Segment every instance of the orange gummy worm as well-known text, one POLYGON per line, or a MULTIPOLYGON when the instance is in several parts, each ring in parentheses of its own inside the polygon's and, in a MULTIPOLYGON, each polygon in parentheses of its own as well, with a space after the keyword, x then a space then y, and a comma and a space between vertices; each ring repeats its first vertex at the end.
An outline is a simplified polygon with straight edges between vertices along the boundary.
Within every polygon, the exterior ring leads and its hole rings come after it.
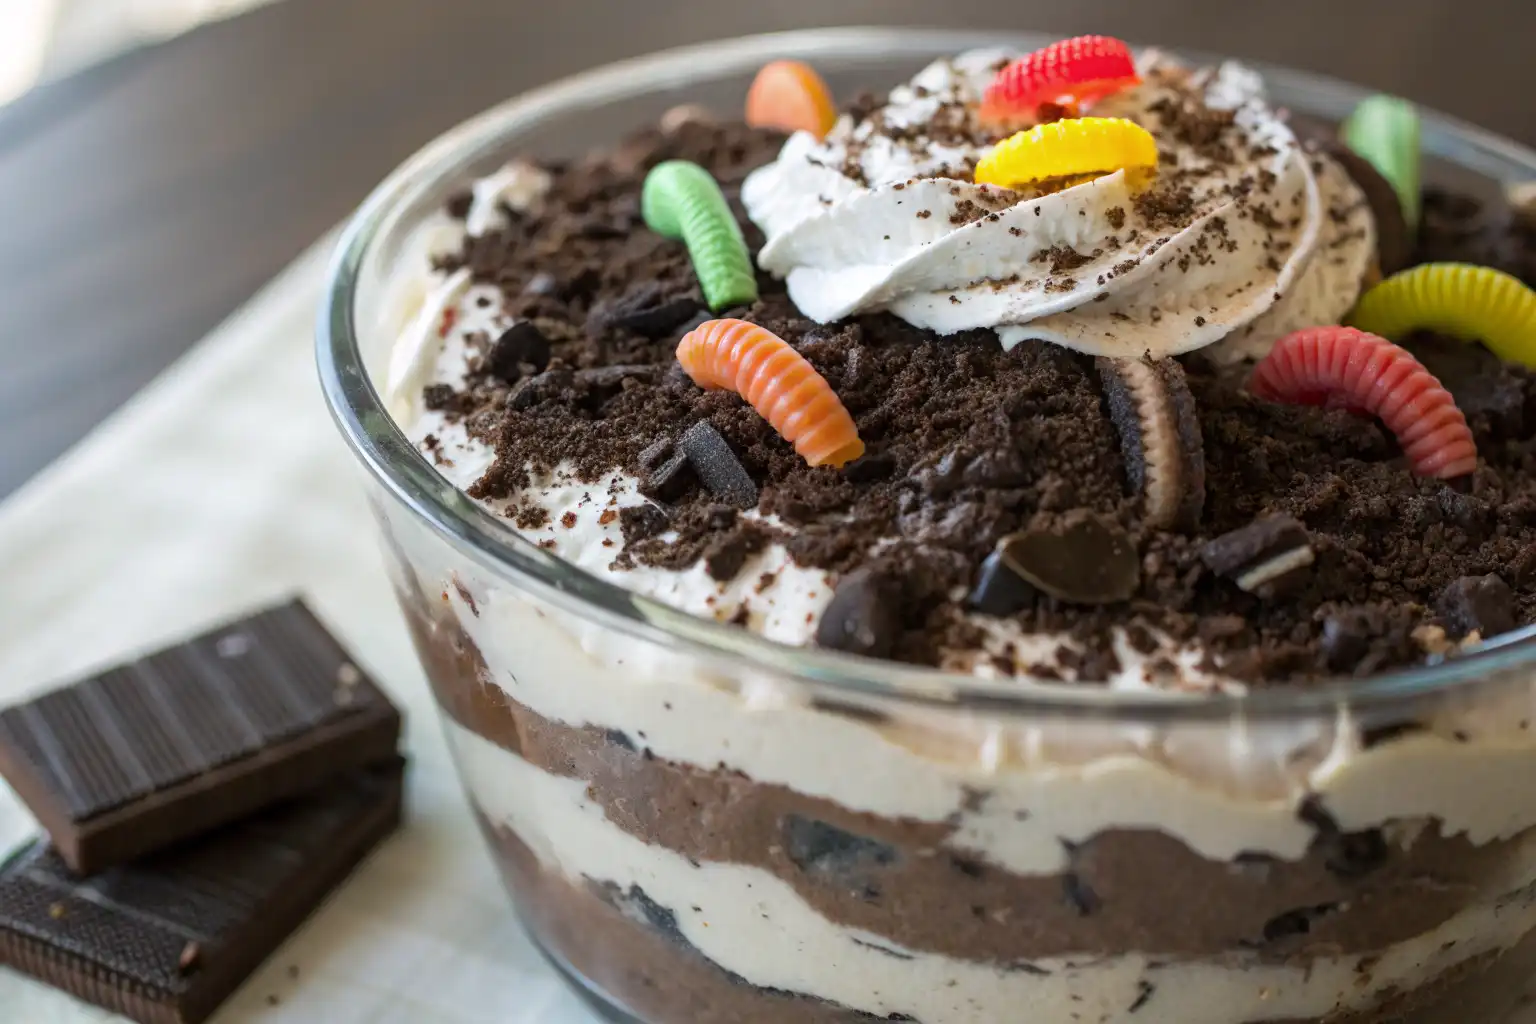
POLYGON ((677 349, 677 359, 695 383, 704 388, 732 390, 744 397, 810 465, 839 467, 863 455, 864 447, 851 416, 829 384, 802 355, 773 333, 757 325, 737 319, 709 320, 684 336, 677 349))
POLYGON ((837 122, 837 110, 828 86, 812 67, 800 61, 776 60, 764 66, 751 84, 746 101, 745 120, 750 126, 775 128, 788 132, 804 130, 823 138, 837 122))

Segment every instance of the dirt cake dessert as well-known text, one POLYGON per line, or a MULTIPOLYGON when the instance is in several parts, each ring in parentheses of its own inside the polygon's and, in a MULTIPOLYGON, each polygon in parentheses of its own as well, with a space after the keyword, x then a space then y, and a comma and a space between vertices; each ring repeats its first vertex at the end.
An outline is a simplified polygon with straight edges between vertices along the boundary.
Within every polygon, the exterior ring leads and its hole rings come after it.
POLYGON ((1154 708, 1282 687, 1297 692, 1420 666, 1474 664, 1536 618, 1536 296, 1536 237, 1506 210, 1420 185, 1416 113, 1385 97, 1366 103, 1341 131, 1304 129, 1269 102, 1259 76, 1235 64, 1200 69, 1091 38, 1032 53, 966 52, 838 112, 808 67, 772 64, 752 87, 746 122, 688 109, 576 162, 519 158, 459 195, 400 258, 389 301, 397 335, 384 390, 397 422, 447 481, 552 557, 679 611, 781 643, 864 656, 865 693, 793 681, 771 664, 727 664, 658 638, 687 632, 687 618, 651 609, 656 634, 617 631, 465 562, 448 567, 397 530, 399 586, 474 804, 521 909, 551 953, 640 1020, 662 1024, 889 1021, 1180 1024, 1391 1021, 1484 970, 1536 925, 1536 802, 1529 680, 1517 674, 1384 716, 1344 699, 1320 715, 1161 717, 1154 708), (1154 709, 1134 718, 1011 712, 1015 694, 1060 702, 1130 694, 1154 709), (994 683, 987 707, 946 704, 955 673, 994 683), (879 680, 895 665, 928 684, 920 701, 879 680))

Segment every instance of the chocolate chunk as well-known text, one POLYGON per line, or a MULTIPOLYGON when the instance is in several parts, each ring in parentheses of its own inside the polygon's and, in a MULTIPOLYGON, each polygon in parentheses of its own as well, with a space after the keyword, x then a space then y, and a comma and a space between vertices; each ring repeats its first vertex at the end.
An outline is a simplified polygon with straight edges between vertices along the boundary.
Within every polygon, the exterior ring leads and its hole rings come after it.
POLYGON ((900 857, 896 849, 880 841, 852 833, 822 821, 790 813, 783 818, 784 849, 790 860, 802 871, 811 876, 859 889, 870 882, 872 870, 895 864, 900 857))
POLYGON ((1129 360, 1100 357, 1094 360, 1103 385, 1111 419, 1120 437, 1128 478, 1133 491, 1144 495, 1144 518, 1149 526, 1189 531, 1198 526, 1205 502, 1205 469, 1204 448, 1194 399, 1190 392, 1184 371, 1175 360, 1129 360))
POLYGON ((1413 240, 1397 192, 1375 166, 1352 150, 1336 137, 1328 137, 1323 144, 1323 150, 1341 165, 1365 196, 1376 226, 1378 262, 1382 275, 1391 275, 1407 267, 1411 259, 1413 240))
POLYGON ((686 454, 677 453, 656 468, 641 481, 638 489, 642 494, 655 500, 669 503, 678 501, 698 479, 694 468, 686 454))
POLYGON ((902 628, 901 588, 889 577, 870 568, 854 570, 840 580, 818 626, 816 640, 821 647, 877 658, 890 656, 902 628))
POLYGON ((1037 591, 1004 562, 1001 552, 995 551, 983 561, 975 585, 966 600, 973 609, 984 614, 999 616, 1009 616, 1031 605, 1037 595, 1037 591))
POLYGON ((1105 604, 1128 600, 1136 591, 1140 581, 1140 561, 1135 547, 1123 530, 1088 512, 1073 512, 1049 527, 1033 529, 1005 537, 997 549, 1002 561, 1020 577, 1052 597, 1074 604, 1105 604))
POLYGON ((1273 515, 1255 521, 1247 526, 1231 531, 1205 543, 1200 550, 1201 559, 1213 572, 1231 579, 1243 590, 1265 596, 1271 596, 1299 580, 1315 560, 1309 533, 1300 522, 1287 515, 1273 515))
POLYGON ((641 505, 626 507, 619 511, 621 533, 627 545, 658 535, 667 529, 669 521, 665 512, 656 505, 647 503, 641 505))
POLYGON ((565 368, 547 371, 520 381, 507 397, 507 406, 510 410, 523 411, 572 392, 575 379, 574 372, 565 368))
POLYGON ((697 316, 702 307, 697 298, 690 296, 663 297, 661 286, 648 282, 611 305, 593 312, 593 321, 597 326, 631 332, 649 338, 661 338, 697 316))
POLYGON ((663 437, 653 442, 641 451, 637 460, 642 469, 654 469, 674 454, 674 445, 670 438, 663 437))
POLYGON ((525 376, 524 367, 531 367, 535 375, 547 370, 551 357, 551 343, 532 321, 521 320, 509 327, 492 344, 485 362, 486 369, 497 377, 514 384, 525 376))
POLYGON ((292 601, 0 712, 0 771, 39 820, 71 868, 86 875, 203 832, 319 786, 336 775, 393 756, 400 732, 400 714, 302 604, 292 601))
POLYGON ((340 776, 308 796, 288 802, 194 840, 83 881, 44 840, 36 841, 16 852, 0 868, 0 963, 88 1002, 147 1024, 197 1024, 207 1019, 400 822, 402 763, 397 759, 385 765, 340 776))
POLYGON ((752 508, 758 504, 758 488, 740 462, 728 443, 708 421, 698 421, 684 433, 678 443, 679 450, 688 460, 704 485, 712 494, 724 501, 742 508, 752 508))
POLYGON ((1507 584, 1497 575, 1490 574, 1479 577, 1462 576, 1444 588, 1439 600, 1437 610, 1450 634, 1458 640, 1473 632, 1486 639, 1514 629, 1516 625, 1513 594, 1507 584))

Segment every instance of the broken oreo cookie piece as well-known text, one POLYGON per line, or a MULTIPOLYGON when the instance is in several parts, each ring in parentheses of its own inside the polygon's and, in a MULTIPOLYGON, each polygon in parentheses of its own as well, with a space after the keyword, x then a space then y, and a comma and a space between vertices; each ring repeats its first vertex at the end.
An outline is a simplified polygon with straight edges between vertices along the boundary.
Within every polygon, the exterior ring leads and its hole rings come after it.
POLYGON ((997 550, 1002 562, 1022 579, 1052 597, 1074 604, 1106 604, 1128 600, 1140 585, 1140 560, 1135 546, 1124 530, 1093 514, 1081 511, 1068 514, 1049 527, 1035 528, 1005 537, 997 550))
POLYGON ((983 562, 975 585, 966 599, 971 608, 981 613, 1001 617, 1011 615, 1031 605, 1037 593, 1036 589, 1005 563, 1000 551, 994 551, 983 562))
POLYGON ((515 383, 526 375, 522 369, 523 365, 531 367, 535 375, 547 370, 551 355, 551 343, 538 328, 528 319, 516 322, 500 335, 492 345, 485 359, 485 368, 497 377, 510 383, 515 383))
POLYGON ((644 383, 653 383, 661 379, 662 367, 654 365, 641 364, 637 365, 614 365, 578 370, 574 376, 575 383, 586 390, 589 396, 604 399, 622 390, 627 382, 632 380, 644 383))
POLYGON ((623 297, 611 305, 594 313, 592 321, 595 326, 631 332, 652 339, 664 337, 696 316, 702 308, 698 299, 692 296, 664 297, 660 285, 649 283, 623 297))
POLYGON ((567 369, 553 369, 519 381, 507 398, 507 408, 513 411, 524 411, 572 390, 575 380, 574 373, 567 369))
POLYGON ((1144 497, 1144 519, 1150 527, 1191 531, 1199 524, 1205 502, 1205 464, 1203 444, 1195 404, 1182 368, 1175 360, 1117 359, 1099 356, 1095 361, 1107 401, 1110 417, 1119 435, 1130 485, 1144 497))
POLYGON ((1441 594, 1437 609, 1450 634, 1460 639, 1475 631, 1483 640, 1516 628, 1513 593, 1499 575, 1489 574, 1480 577, 1463 576, 1449 584, 1441 594))
POLYGON ((842 578, 835 587, 833 597, 823 614, 817 628, 816 641, 821 647, 877 658, 889 657, 903 628, 900 586, 888 576, 867 568, 853 571, 842 578))
POLYGON ((1303 524, 1288 515, 1272 515, 1222 535, 1204 544, 1200 551, 1201 560, 1214 572, 1231 579, 1240 589, 1264 597, 1272 596, 1291 584, 1299 581, 1316 558, 1308 532, 1303 524))
POLYGON ((721 500, 741 508, 752 508, 758 504, 758 488, 722 435, 707 421, 701 420, 688 429, 679 440, 677 446, 681 455, 686 458, 706 488, 721 500))
POLYGON ((687 455, 679 452, 668 457, 652 469, 641 481, 638 488, 641 494, 658 501, 670 503, 678 501, 698 479, 694 468, 687 455))

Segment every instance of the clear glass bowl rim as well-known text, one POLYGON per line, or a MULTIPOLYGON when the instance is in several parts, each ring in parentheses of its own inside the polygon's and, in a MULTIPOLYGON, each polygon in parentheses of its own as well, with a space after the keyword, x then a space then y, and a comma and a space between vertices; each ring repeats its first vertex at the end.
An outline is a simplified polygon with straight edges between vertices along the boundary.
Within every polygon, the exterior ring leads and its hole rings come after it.
MULTIPOLYGON (((1524 670, 1536 673, 1536 625, 1499 638, 1479 651, 1433 665, 1371 677, 1213 694, 1114 691, 1098 687, 984 679, 776 643, 733 627, 697 618, 587 574, 529 543, 443 480, 394 424, 365 368, 354 315, 359 282, 373 245, 412 202, 463 180, 470 166, 507 148, 517 135, 545 121, 599 107, 617 98, 750 72, 770 58, 788 57, 829 62, 931 57, 987 45, 1035 47, 1054 38, 1036 33, 892 27, 841 27, 745 36, 676 48, 595 68, 516 96, 458 125, 416 153, 374 190, 347 225, 332 261, 317 327, 317 361, 325 399, 349 447, 383 489, 478 566, 570 613, 639 639, 672 647, 731 672, 768 670, 830 695, 956 707, 990 715, 1043 717, 1109 717, 1143 723, 1333 717, 1341 708, 1385 718, 1409 711, 1418 700, 1524 670)), ((1536 180, 1536 152, 1456 119, 1424 110, 1425 151, 1497 180, 1536 180)), ((1245 61, 1264 74, 1277 100, 1309 114, 1343 117, 1368 91, 1328 77, 1245 61)), ((1173 49, 1192 61, 1212 62, 1212 56, 1173 49)))

